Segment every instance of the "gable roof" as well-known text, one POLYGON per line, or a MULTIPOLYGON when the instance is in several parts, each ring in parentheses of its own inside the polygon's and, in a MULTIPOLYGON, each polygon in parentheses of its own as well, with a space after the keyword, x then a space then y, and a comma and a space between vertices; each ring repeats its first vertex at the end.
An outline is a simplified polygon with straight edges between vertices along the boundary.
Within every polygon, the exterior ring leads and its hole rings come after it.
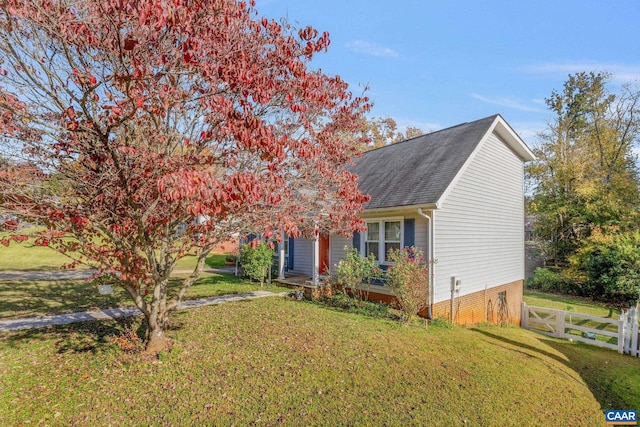
POLYGON ((449 128, 369 151, 363 154, 349 170, 357 175, 359 187, 363 194, 371 195, 371 200, 364 206, 366 210, 408 206, 437 205, 443 196, 482 141, 495 131, 507 145, 525 161, 534 160, 532 152, 499 114, 482 119, 454 126, 449 128))

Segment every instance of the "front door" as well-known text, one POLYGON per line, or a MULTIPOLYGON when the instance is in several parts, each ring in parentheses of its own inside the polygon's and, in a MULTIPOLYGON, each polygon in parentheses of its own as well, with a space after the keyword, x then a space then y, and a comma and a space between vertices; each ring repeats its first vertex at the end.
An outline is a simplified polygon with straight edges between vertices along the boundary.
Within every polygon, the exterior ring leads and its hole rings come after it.
POLYGON ((319 267, 318 271, 320 275, 329 274, 329 264, 330 242, 329 235, 320 235, 319 240, 319 267))

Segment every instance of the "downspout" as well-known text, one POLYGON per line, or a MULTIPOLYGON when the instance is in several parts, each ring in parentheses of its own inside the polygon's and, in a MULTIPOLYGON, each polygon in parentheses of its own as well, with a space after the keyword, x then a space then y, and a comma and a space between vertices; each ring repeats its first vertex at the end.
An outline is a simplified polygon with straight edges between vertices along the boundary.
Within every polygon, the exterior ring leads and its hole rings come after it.
POLYGON ((317 286, 319 282, 319 230, 317 221, 314 221, 314 236, 312 248, 312 280, 313 286, 317 286))
POLYGON ((284 229, 281 229, 280 234, 280 241, 278 245, 278 280, 285 280, 285 253, 284 248, 285 240, 287 237, 284 229))
POLYGON ((428 233, 427 246, 429 266, 429 299, 427 309, 427 319, 432 320, 433 296, 434 289, 433 280, 433 269, 434 265, 433 260, 433 243, 432 245, 433 237, 432 226, 431 218, 423 212, 422 208, 418 208, 417 213, 426 219, 428 224, 428 233))

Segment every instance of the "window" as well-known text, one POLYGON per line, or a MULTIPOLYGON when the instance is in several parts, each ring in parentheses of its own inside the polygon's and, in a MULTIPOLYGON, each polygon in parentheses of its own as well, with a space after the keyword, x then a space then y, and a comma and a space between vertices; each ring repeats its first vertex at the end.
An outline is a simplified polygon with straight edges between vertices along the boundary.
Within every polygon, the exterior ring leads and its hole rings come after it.
POLYGON ((367 223, 367 229, 365 243, 365 256, 372 254, 375 256, 376 260, 380 260, 379 255, 380 234, 379 232, 380 228, 380 224, 378 222, 372 223, 367 223))
POLYGON ((385 257, 390 249, 394 249, 399 250, 401 246, 401 221, 394 221, 392 222, 384 222, 385 229, 384 250, 385 257))
POLYGON ((386 256, 390 249, 394 249, 398 250, 402 247, 403 225, 402 219, 395 219, 390 219, 367 221, 367 231, 364 235, 364 256, 371 254, 375 255, 376 260, 382 263, 387 263, 386 256))

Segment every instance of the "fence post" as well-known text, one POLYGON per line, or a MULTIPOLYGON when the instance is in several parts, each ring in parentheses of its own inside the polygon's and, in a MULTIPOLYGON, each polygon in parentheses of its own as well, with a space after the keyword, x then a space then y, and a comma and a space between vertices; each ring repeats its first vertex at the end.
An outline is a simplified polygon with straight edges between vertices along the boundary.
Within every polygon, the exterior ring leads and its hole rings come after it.
POLYGON ((618 347, 618 351, 620 354, 624 354, 627 346, 626 341, 627 336, 626 332, 627 328, 627 313, 623 310, 619 317, 618 322, 618 341, 617 339, 618 347))
POLYGON ((556 314, 556 337, 559 338, 564 338, 565 334, 565 312, 560 310, 555 310, 556 314))
POLYGON ((527 304, 523 301, 522 300, 521 307, 521 327, 525 329, 528 329, 528 323, 529 313, 527 304))
POLYGON ((630 330, 631 338, 631 343, 630 354, 637 357, 640 357, 640 352, 638 340, 639 331, 638 316, 638 307, 636 306, 630 310, 631 316, 631 320, 630 318, 631 324, 630 330))

